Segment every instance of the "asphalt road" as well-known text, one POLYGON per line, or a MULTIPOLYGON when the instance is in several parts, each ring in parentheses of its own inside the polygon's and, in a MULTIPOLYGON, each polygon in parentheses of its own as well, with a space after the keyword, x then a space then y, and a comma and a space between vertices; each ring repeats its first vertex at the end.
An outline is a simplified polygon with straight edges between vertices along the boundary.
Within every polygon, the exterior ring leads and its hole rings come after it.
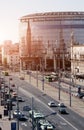
MULTIPOLYGON (((33 104, 35 109, 39 110, 41 112, 45 115, 49 115, 47 114, 54 112, 52 111, 56 111, 57 113, 57 114, 53 116, 50 116, 46 119, 49 120, 56 126, 56 130, 83 130, 84 128, 84 118, 80 116, 79 115, 68 108, 67 109, 67 110, 69 114, 65 115, 63 115, 59 114, 58 109, 58 107, 54 108, 52 108, 48 107, 47 103, 52 100, 55 100, 53 99, 47 95, 36 88, 32 86, 32 85, 25 81, 21 80, 17 77, 16 76, 12 76, 13 80, 12 82, 15 83, 16 87, 16 90, 18 86, 19 90, 19 95, 21 95, 25 100, 25 102, 24 103, 20 103, 20 109, 22 109, 23 105, 27 104, 31 106, 32 105, 31 102, 32 96, 34 99, 34 104, 33 104)), ((27 122, 20 123, 22 130, 26 130, 30 129, 31 130, 31 124, 29 121, 27 122)), ((58 103, 56 100, 55 102, 58 104, 58 103)), ((6 80, 8 80, 7 78, 6 80)))

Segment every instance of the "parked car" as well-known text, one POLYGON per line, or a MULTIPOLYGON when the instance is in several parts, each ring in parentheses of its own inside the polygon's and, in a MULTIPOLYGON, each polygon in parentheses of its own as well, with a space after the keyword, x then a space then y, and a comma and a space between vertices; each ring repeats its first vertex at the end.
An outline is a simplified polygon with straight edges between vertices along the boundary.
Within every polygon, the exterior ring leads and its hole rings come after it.
POLYGON ((55 102, 54 101, 50 101, 48 104, 49 107, 56 107, 57 106, 55 102))

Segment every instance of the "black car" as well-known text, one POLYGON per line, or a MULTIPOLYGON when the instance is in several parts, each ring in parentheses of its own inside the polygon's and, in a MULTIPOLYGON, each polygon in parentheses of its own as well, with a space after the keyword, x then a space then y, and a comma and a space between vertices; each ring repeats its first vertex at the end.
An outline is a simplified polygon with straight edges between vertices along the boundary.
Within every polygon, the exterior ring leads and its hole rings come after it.
POLYGON ((19 110, 15 110, 13 113, 13 118, 17 118, 21 117, 22 114, 23 116, 23 112, 19 110))
POLYGON ((13 113, 13 118, 15 118, 19 120, 20 121, 27 121, 28 119, 26 115, 21 111, 19 110, 15 110, 13 113))
POLYGON ((65 108, 63 107, 59 107, 59 113, 63 114, 67 114, 67 112, 65 108))
POLYGON ((20 102, 25 102, 25 100, 21 97, 17 97, 17 100, 20 102))
POLYGON ((25 115, 23 114, 19 116, 18 120, 21 121, 27 121, 28 119, 29 118, 25 115))

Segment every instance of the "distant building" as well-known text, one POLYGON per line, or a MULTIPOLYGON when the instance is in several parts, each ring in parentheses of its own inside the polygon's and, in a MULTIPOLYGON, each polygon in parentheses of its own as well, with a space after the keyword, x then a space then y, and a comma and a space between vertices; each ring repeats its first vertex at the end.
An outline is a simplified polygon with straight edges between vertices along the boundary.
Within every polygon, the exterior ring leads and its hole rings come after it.
POLYGON ((18 51, 17 53, 14 52, 7 55, 7 63, 10 69, 14 71, 20 70, 19 69, 20 65, 20 60, 18 51))
POLYGON ((6 41, 4 41, 2 47, 2 63, 3 65, 12 69, 19 67, 20 65, 19 51, 19 43, 17 43, 13 44, 12 41, 8 40, 6 41))
POLYGON ((84 74, 84 45, 73 45, 71 48, 71 71, 74 75, 78 73, 79 73, 82 74, 80 73, 84 74))
POLYGON ((71 33, 74 32, 74 36, 77 44, 78 43, 84 44, 84 35, 83 37, 84 31, 84 12, 46 12, 44 13, 37 13, 24 16, 20 18, 20 41, 20 64, 22 69, 28 69, 30 65, 31 66, 39 64, 40 68, 42 66, 44 66, 44 69, 47 69, 51 67, 55 71, 59 69, 66 69, 67 67, 66 63, 68 63, 68 59, 70 59, 70 47, 71 33))

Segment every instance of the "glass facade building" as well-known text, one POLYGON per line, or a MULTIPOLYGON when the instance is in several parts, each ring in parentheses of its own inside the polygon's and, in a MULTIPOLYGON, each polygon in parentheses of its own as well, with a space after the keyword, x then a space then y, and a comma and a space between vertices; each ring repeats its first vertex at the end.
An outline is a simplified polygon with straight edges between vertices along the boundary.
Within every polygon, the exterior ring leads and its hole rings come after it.
POLYGON ((46 53, 46 57, 53 59, 53 50, 57 50, 55 49, 60 48, 62 49, 62 45, 65 45, 65 47, 67 50, 70 49, 71 43, 71 35, 73 32, 74 38, 74 42, 77 44, 83 44, 84 42, 84 12, 48 12, 44 13, 39 13, 27 15, 20 18, 20 25, 19 30, 20 34, 20 56, 23 57, 31 57, 41 56, 45 53, 46 53), (52 53, 52 57, 51 55, 52 53))

